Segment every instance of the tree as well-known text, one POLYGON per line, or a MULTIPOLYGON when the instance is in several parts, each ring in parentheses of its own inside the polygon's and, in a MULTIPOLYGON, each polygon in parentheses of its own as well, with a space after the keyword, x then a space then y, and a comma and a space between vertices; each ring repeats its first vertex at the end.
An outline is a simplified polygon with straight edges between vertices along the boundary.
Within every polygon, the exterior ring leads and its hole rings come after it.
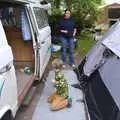
POLYGON ((60 6, 61 0, 54 0, 54 4, 55 8, 58 8, 59 10, 60 6))
POLYGON ((78 25, 81 29, 87 27, 92 27, 92 26, 97 19, 99 11, 98 12, 98 7, 101 3, 100 1, 96 0, 74 0, 74 2, 75 3, 71 4, 72 11, 73 11, 75 16, 77 20, 78 25))

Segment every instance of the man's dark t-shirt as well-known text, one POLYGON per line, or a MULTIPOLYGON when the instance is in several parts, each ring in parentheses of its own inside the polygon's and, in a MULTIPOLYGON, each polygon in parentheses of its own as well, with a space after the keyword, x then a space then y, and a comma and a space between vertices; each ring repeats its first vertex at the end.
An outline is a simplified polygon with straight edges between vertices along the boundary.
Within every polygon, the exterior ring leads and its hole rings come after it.
POLYGON ((62 18, 60 21, 59 26, 59 30, 66 30, 69 32, 67 33, 60 32, 60 36, 67 37, 73 37, 73 32, 76 27, 75 23, 75 19, 74 18, 70 18, 66 19, 67 18, 62 18))

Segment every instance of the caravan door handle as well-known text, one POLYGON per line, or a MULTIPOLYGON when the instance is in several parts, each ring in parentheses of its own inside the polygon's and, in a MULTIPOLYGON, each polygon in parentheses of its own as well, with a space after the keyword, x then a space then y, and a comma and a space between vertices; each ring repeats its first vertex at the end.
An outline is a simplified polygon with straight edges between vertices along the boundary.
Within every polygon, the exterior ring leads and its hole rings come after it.
POLYGON ((42 45, 45 44, 45 41, 42 41, 41 43, 42 45))
POLYGON ((6 73, 6 72, 10 71, 12 67, 11 68, 11 64, 9 64, 7 65, 0 70, 0 74, 6 73))

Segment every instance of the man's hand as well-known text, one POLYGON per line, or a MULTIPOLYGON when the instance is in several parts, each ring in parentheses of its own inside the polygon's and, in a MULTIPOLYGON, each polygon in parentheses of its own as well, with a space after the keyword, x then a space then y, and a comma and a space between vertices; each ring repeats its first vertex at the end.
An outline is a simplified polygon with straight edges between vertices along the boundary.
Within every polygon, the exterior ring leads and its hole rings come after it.
POLYGON ((64 33, 68 33, 68 31, 66 30, 60 30, 60 32, 64 33))
POLYGON ((74 38, 77 32, 77 29, 75 28, 73 32, 73 36, 74 38))

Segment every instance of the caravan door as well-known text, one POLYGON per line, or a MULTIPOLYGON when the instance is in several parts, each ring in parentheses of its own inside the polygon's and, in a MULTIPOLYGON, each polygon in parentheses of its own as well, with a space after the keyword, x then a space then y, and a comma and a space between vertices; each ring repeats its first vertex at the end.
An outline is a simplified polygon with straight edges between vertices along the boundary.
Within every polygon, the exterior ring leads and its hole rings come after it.
POLYGON ((3 27, 1 21, 0 22, 0 120, 2 115, 3 114, 9 110, 13 112, 13 114, 14 116, 17 109, 17 87, 15 71, 13 63, 13 56, 11 48, 8 44, 7 41, 4 30, 3 31, 3 27))
POLYGON ((49 47, 50 49, 51 43, 51 32, 50 27, 48 23, 47 15, 47 11, 41 6, 43 5, 37 4, 30 4, 28 7, 30 14, 32 13, 31 18, 33 22, 34 29, 37 45, 37 75, 40 79, 41 78, 43 73, 50 58, 51 53, 49 47))

